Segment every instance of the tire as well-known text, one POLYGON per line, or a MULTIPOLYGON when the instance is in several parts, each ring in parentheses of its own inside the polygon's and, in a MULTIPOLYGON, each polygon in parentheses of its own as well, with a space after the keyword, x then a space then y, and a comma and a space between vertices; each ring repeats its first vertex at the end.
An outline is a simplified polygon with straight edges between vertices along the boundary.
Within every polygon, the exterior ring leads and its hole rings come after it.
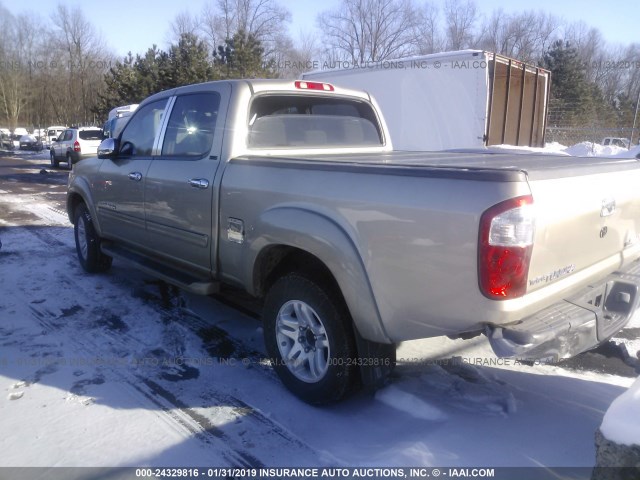
POLYGON ((267 352, 281 381, 295 395, 307 403, 319 405, 338 401, 347 395, 357 383, 359 373, 356 360, 357 352, 350 315, 342 301, 336 302, 335 291, 300 273, 290 273, 277 280, 266 295, 264 310, 264 335, 267 352))
POLYGON ((70 171, 72 168, 72 159, 70 154, 68 152, 66 156, 67 167, 70 171))
POLYGON ((54 168, 58 168, 59 164, 60 163, 56 160, 54 151, 52 150, 50 150, 50 159, 51 167, 54 168))
POLYGON ((81 265, 86 272, 91 273, 106 272, 111 266, 112 262, 112 258, 102 253, 100 249, 100 239, 96 232, 89 212, 85 204, 81 203, 75 210, 74 221, 74 234, 76 246, 76 251, 81 265))

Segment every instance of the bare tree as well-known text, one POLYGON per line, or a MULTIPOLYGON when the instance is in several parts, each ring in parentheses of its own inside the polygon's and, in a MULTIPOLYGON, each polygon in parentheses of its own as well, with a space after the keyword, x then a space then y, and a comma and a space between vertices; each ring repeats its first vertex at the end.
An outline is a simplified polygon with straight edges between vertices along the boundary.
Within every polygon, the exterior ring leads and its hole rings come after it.
POLYGON ((490 17, 482 25, 482 34, 476 43, 480 48, 536 64, 541 59, 558 32, 560 21, 552 15, 541 12, 525 12, 508 15, 501 9, 493 11, 490 17))
POLYGON ((603 56, 604 52, 604 42, 601 32, 597 29, 592 27, 581 21, 572 23, 566 26, 564 36, 565 40, 569 42, 577 51, 579 57, 585 69, 588 80, 597 83, 600 78, 607 74, 606 67, 604 70, 597 60, 603 56))
POLYGON ((288 38, 285 26, 291 19, 291 14, 287 9, 279 5, 276 0, 216 0, 211 4, 206 4, 202 12, 201 31, 208 44, 214 49, 239 31, 244 31, 247 35, 251 34, 260 41, 265 51, 265 56, 270 57, 275 53, 277 44, 285 43, 288 38))
POLYGON ((463 4, 462 0, 446 0, 444 7, 445 22, 446 42, 446 48, 452 50, 460 50, 466 48, 474 47, 474 31, 478 16, 476 6, 473 0, 466 0, 463 4))
POLYGON ((418 53, 423 54, 428 54, 443 51, 445 47, 445 42, 444 37, 441 31, 439 17, 439 11, 436 5, 428 2, 427 1, 418 13, 417 31, 418 37, 418 53))
POLYGON ((418 11, 412 0, 343 0, 337 9, 321 13, 317 20, 327 47, 339 51, 350 61, 356 63, 375 62, 416 53, 418 41, 417 29, 419 21, 418 11))
POLYGON ((312 31, 301 31, 295 43, 291 39, 287 39, 278 46, 276 55, 273 58, 278 75, 283 78, 298 78, 301 74, 305 72, 322 68, 322 64, 320 63, 321 51, 318 40, 312 31))
POLYGON ((3 59, 3 64, 0 70, 0 99, 2 111, 10 129, 14 129, 18 123, 22 110, 26 106, 28 92, 22 67, 24 59, 20 55, 19 47, 15 42, 17 31, 16 19, 0 4, 0 54, 3 59))
POLYGON ((170 42, 177 42, 181 37, 184 34, 198 35, 203 25, 196 15, 192 15, 189 11, 185 10, 176 15, 170 25, 170 42))
POLYGON ((102 39, 79 7, 71 9, 60 3, 50 18, 55 28, 54 33, 58 48, 64 52, 66 58, 67 84, 67 102, 65 110, 68 115, 68 123, 74 122, 91 123, 93 119, 91 108, 95 102, 94 93, 96 88, 102 81, 108 67, 108 61, 104 60, 111 57, 102 39))

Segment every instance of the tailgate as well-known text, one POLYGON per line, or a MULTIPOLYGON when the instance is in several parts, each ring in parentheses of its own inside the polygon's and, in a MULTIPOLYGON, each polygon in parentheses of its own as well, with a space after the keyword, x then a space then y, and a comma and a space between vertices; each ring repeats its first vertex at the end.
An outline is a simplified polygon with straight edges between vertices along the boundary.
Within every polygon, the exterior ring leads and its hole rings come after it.
MULTIPOLYGON (((588 159, 581 159, 586 163, 583 167, 574 167, 571 172, 555 172, 556 178, 548 178, 553 172, 543 175, 529 174, 529 181, 536 211, 536 230, 529 272, 528 292, 532 292, 583 271, 577 278, 584 283, 610 272, 636 258, 640 252, 640 164, 633 161, 615 161, 595 165, 588 159)), ((566 288, 574 285, 570 281, 566 288)))
POLYGON ((101 142, 101 140, 84 140, 81 149, 82 147, 82 153, 84 154, 88 154, 90 153, 94 155, 97 154, 97 150, 101 142))

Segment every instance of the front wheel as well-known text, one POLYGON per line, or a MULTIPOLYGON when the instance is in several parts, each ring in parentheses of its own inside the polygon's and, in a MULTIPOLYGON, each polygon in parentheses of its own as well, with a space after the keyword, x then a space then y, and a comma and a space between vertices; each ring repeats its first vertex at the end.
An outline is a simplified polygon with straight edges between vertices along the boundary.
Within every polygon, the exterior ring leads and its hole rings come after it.
POLYGON ((53 168, 57 168, 58 166, 58 162, 55 157, 55 154, 53 150, 50 150, 50 159, 51 167, 53 168))
POLYGON ((287 388, 304 401, 313 404, 324 404, 340 400, 352 389, 358 376, 357 353, 351 321, 347 308, 332 289, 301 274, 291 273, 277 280, 270 290, 265 301, 264 314, 264 332, 266 349, 278 375, 287 388))
POLYGON ((80 204, 75 211, 74 234, 78 258, 84 270, 89 273, 94 273, 107 271, 111 266, 112 262, 112 258, 102 253, 100 249, 100 239, 94 227, 90 213, 85 204, 80 204))

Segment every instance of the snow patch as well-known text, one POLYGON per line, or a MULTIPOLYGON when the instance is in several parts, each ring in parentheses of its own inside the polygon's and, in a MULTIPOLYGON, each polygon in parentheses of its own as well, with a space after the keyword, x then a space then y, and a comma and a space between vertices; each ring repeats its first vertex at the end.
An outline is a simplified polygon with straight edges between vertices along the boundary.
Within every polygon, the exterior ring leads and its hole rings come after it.
POLYGON ((443 421, 447 419, 447 415, 439 409, 414 395, 395 386, 391 385, 381 390, 376 393, 376 399, 381 402, 390 407, 408 414, 418 419, 432 421, 443 421))
POLYGON ((517 146, 505 144, 488 146, 486 150, 492 150, 504 153, 529 153, 586 157, 636 158, 640 153, 640 146, 633 147, 629 150, 626 148, 612 145, 606 146, 592 142, 585 141, 568 147, 557 142, 548 143, 543 147, 537 147, 517 146))
POLYGON ((565 152, 572 156, 589 157, 603 157, 618 156, 629 152, 626 148, 615 146, 605 146, 591 142, 581 142, 566 149, 565 152))
POLYGON ((458 410, 467 411, 489 415, 505 416, 517 410, 516 402, 510 388, 488 371, 466 363, 462 357, 452 357, 448 362, 438 365, 431 365, 421 377, 426 389, 438 397, 447 399, 447 405, 458 410))
POLYGON ((7 398, 9 399, 7 400, 17 400, 23 397, 24 393, 25 392, 22 391, 18 392, 14 392, 9 394, 7 398))
POLYGON ((626 392, 615 399, 607 411, 602 422, 600 429, 602 433, 608 440, 625 445, 640 445, 640 376, 626 392))
POLYGON ((567 147, 557 142, 546 143, 544 147, 533 147, 509 145, 508 144, 494 145, 489 146, 487 150, 497 150, 502 152, 519 153, 532 153, 556 155, 571 155, 566 152, 567 147))

